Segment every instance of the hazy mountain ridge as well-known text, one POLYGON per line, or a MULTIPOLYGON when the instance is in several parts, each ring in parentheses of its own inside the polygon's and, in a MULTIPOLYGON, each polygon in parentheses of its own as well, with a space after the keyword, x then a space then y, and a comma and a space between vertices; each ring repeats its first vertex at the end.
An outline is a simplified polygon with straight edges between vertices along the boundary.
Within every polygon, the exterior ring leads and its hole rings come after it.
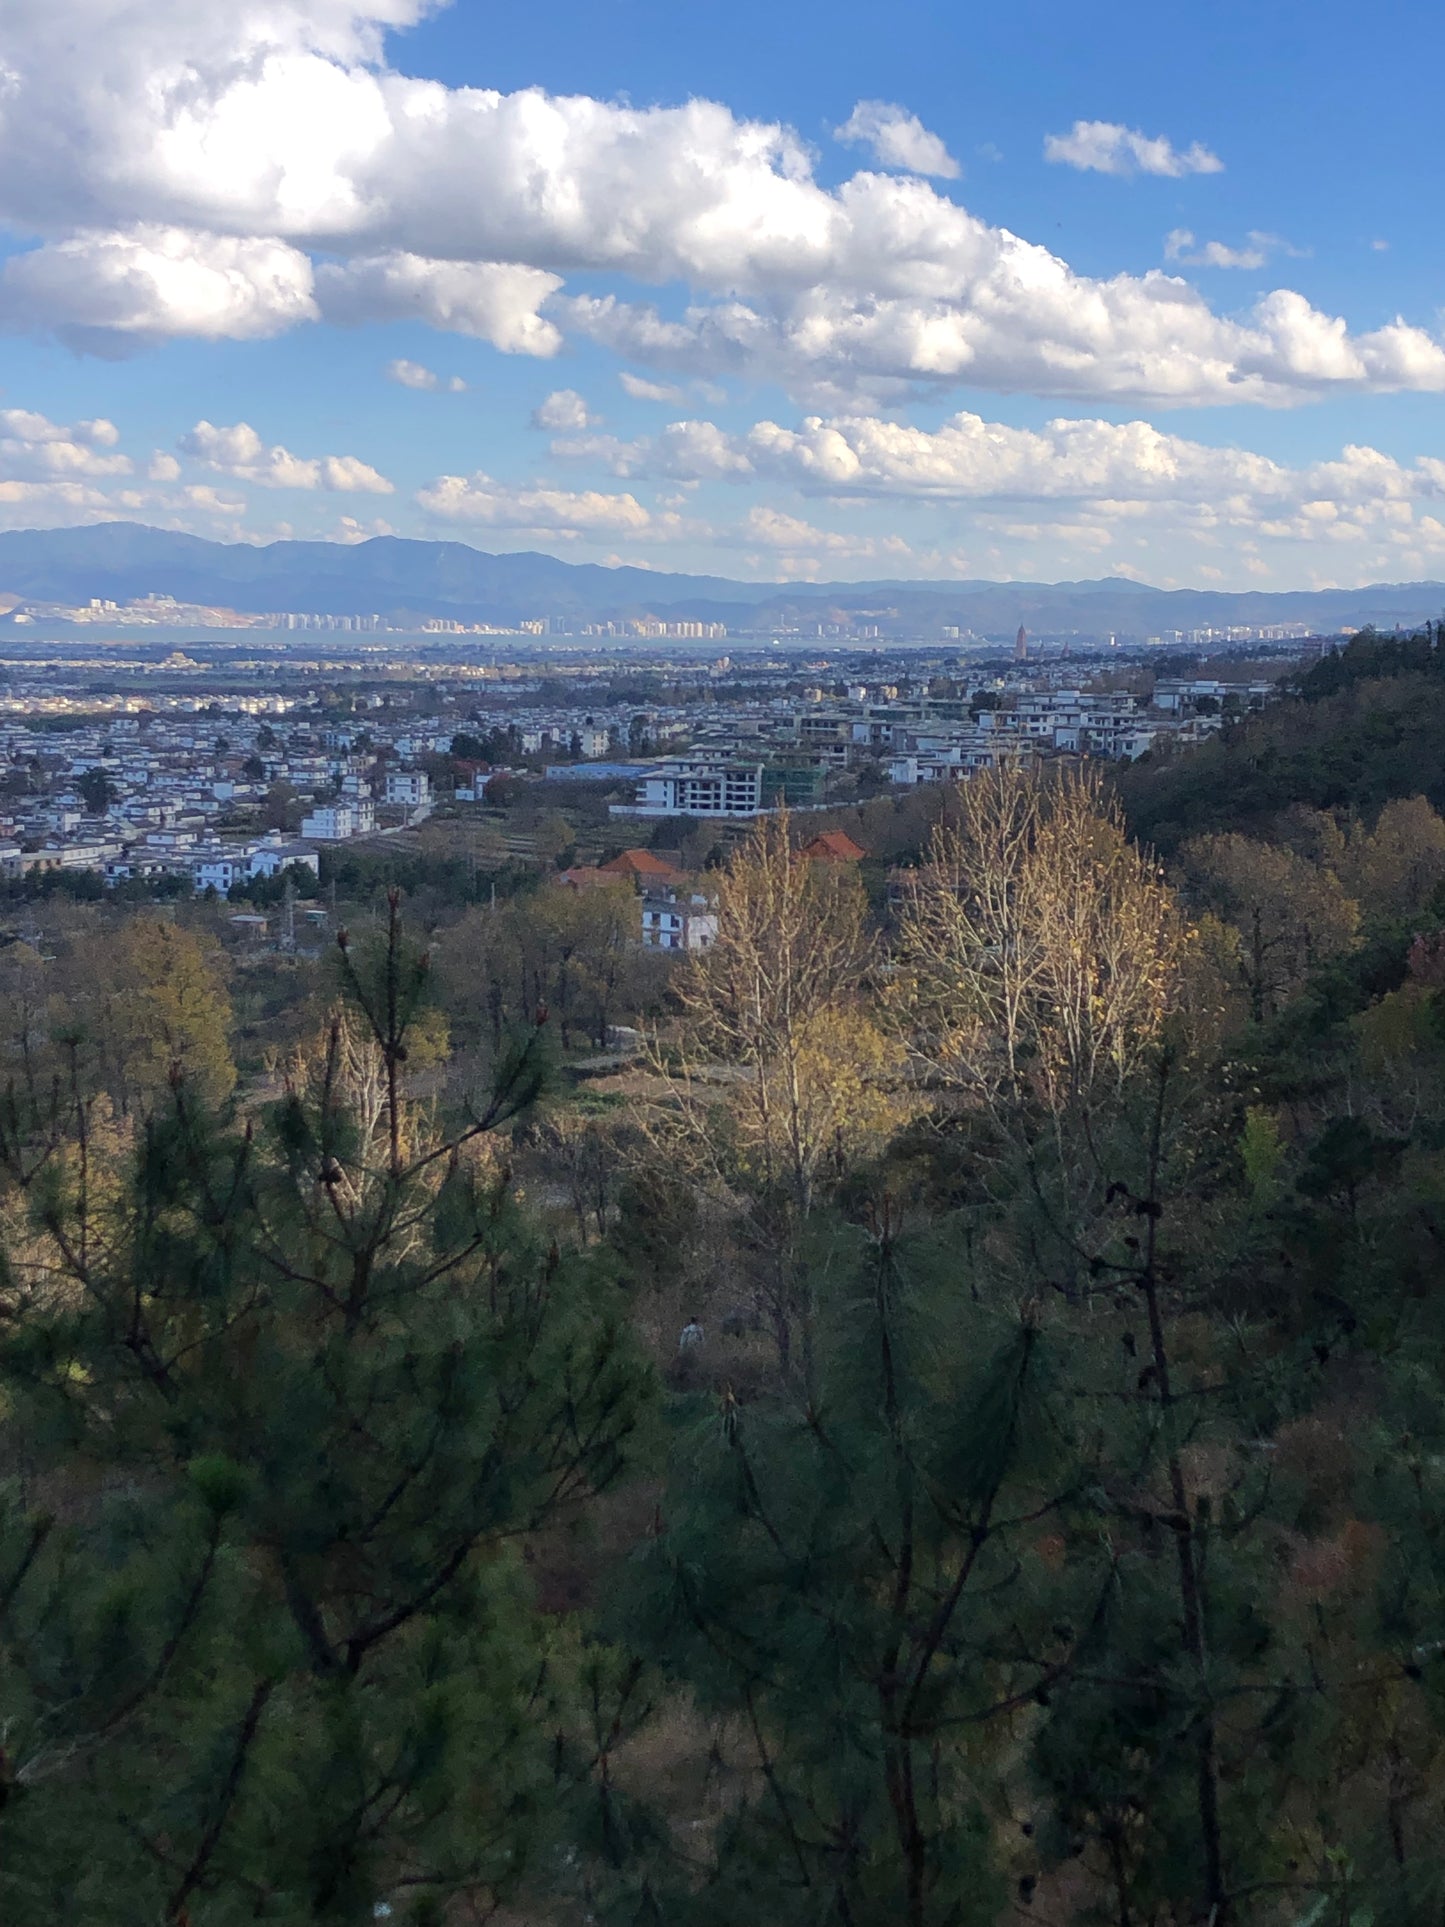
POLYGON ((1445 606, 1445 584, 1425 582, 1318 591, 1162 590, 1123 578, 1048 584, 983 580, 761 583, 564 561, 535 551, 492 555, 463 543, 378 537, 356 545, 287 540, 264 546, 224 543, 120 521, 72 529, 0 532, 0 592, 29 600, 75 603, 94 597, 126 601, 152 593, 249 612, 284 610, 337 615, 377 613, 390 619, 437 617, 504 622, 545 615, 606 619, 648 612, 671 619, 696 618, 747 626, 792 615, 818 621, 830 611, 855 618, 1006 633, 1020 623, 1045 632, 1142 634, 1204 626, 1301 622, 1326 631, 1367 622, 1408 625, 1438 615, 1445 606))

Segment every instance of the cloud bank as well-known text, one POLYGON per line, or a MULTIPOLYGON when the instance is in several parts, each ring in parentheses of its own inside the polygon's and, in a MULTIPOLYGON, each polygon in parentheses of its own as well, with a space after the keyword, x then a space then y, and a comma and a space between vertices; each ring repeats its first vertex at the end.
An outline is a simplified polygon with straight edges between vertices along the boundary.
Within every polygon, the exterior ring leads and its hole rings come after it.
POLYGON ((366 462, 349 455, 329 455, 313 458, 298 457, 281 445, 266 445, 255 429, 246 422, 220 427, 203 419, 178 442, 179 452, 217 472, 267 488, 392 494, 394 485, 366 462))
MULTIPOLYGON (((552 358, 569 330, 608 344, 657 376, 741 373, 782 382, 804 402, 877 401, 950 386, 1176 404, 1287 403, 1330 393, 1445 389, 1445 351, 1431 333, 1402 319, 1360 334, 1287 288, 1268 294, 1244 317, 1221 315, 1176 274, 1084 276, 1048 249, 980 219, 922 176, 957 178, 947 147, 901 106, 862 101, 839 132, 867 149, 878 166, 825 187, 806 144, 786 124, 739 118, 717 101, 643 107, 585 96, 455 87, 407 75, 389 63, 383 33, 416 21, 422 0, 165 0, 119 10, 111 0, 10 0, 0 133, 0 221, 35 243, 0 272, 0 326, 58 332, 74 345, 111 353, 173 337, 253 339, 305 324, 410 321, 472 336, 508 354, 552 358), (636 284, 639 298, 587 288, 597 273, 636 284)), ((1047 142, 1049 158, 1080 169, 1177 177, 1219 170, 1216 154, 1106 121, 1083 121, 1047 142)))
POLYGON ((1108 547, 1122 525, 1159 544, 1179 534, 1212 543, 1225 539, 1252 553, 1262 540, 1339 544, 1374 542, 1421 556, 1445 550, 1445 461, 1429 456, 1404 464, 1368 446, 1347 445, 1337 460, 1292 467, 1245 450, 1213 446, 1161 431, 1149 423, 1058 418, 1039 430, 1019 429, 963 412, 931 431, 875 416, 806 417, 793 429, 768 419, 737 435, 699 420, 671 423, 660 435, 628 441, 605 437, 553 443, 558 455, 603 464, 620 477, 672 482, 781 483, 834 504, 881 502, 966 506, 1003 536, 1089 547, 1108 547))

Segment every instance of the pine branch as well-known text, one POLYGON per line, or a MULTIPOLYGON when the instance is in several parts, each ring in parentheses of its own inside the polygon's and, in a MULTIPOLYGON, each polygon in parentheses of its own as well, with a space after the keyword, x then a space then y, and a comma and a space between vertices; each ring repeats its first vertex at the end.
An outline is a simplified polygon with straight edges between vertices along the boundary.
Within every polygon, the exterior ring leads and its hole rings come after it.
POLYGON ((187 1902, 204 1880, 211 1861, 220 1844, 223 1833, 238 1794, 248 1757, 255 1740, 266 1705, 274 1689, 274 1681, 262 1680, 254 1689, 239 1729, 230 1764, 216 1806, 200 1840, 193 1858, 167 1903, 165 1921, 177 1927, 185 1920, 187 1902))

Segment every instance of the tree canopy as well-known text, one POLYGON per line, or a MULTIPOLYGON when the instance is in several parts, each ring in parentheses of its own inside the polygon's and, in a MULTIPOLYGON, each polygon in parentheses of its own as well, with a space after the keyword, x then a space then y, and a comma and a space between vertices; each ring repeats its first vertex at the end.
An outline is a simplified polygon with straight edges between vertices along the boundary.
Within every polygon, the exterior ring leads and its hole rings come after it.
POLYGON ((338 860, 303 912, 288 891, 277 938, 226 904, 24 903, 0 953, 0 1918, 5 1927, 496 1922, 497 1927, 993 1927, 1026 1919, 1117 1927, 1416 1927, 1445 1918, 1445 1330, 1438 1280, 1445 1221, 1445 828, 1414 714, 1441 685, 1423 645, 1364 638, 1276 710, 1110 784, 1071 767, 981 776, 950 795, 864 806, 889 869, 811 861, 786 816, 733 840, 686 884, 712 943, 674 956, 646 952, 631 884, 541 877, 491 896, 466 854, 338 860))

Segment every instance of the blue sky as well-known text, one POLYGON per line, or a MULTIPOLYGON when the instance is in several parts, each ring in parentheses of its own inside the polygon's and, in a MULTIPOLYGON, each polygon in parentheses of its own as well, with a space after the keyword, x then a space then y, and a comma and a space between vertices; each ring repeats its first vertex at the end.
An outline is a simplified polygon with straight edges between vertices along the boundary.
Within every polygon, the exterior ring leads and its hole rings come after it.
POLYGON ((26 527, 128 517, 232 540, 402 534, 750 577, 1069 577, 1120 572, 1163 584, 1282 587, 1445 576, 1445 372, 1438 141, 1421 81, 1445 52, 1445 15, 1426 5, 1066 5, 648 4, 426 7, 423 0, 8 0, 0 40, 0 525, 26 527))

